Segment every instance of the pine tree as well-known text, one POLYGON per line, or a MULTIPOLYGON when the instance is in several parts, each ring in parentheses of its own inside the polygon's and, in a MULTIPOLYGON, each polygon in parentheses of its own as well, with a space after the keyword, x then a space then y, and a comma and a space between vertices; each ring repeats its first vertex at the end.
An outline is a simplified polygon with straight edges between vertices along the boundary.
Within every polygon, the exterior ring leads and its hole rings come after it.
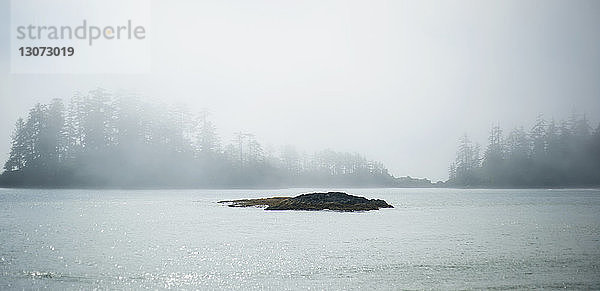
POLYGON ((503 169, 504 165, 505 155, 504 142, 502 134, 502 129, 498 126, 493 126, 490 132, 490 135, 488 141, 489 142, 484 154, 484 158, 482 164, 483 169, 487 177, 486 182, 492 185, 498 185, 502 183, 505 174, 503 169))
POLYGON ((26 141, 25 123, 22 118, 19 118, 15 125, 15 129, 12 135, 11 149, 10 150, 9 158, 5 164, 3 168, 7 171, 16 171, 21 170, 27 165, 25 160, 27 148, 26 141))

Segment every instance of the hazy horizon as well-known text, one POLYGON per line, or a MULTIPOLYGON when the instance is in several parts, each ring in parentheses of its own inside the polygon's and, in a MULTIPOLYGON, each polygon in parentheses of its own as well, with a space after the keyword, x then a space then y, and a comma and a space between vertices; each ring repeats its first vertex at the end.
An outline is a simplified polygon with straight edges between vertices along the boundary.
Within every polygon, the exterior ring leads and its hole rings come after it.
MULTIPOLYGON (((600 118, 600 3, 592 1, 511 1, 484 3, 473 1, 424 3, 420 2, 350 2, 340 1, 284 3, 257 2, 252 4, 239 3, 153 2, 149 37, 152 42, 152 70, 146 74, 10 74, 10 1, 0 1, 0 32, 0 161, 8 157, 11 133, 16 119, 25 115, 36 102, 46 103, 53 98, 69 99, 77 91, 85 92, 100 87, 116 92, 125 91, 168 104, 184 104, 192 111, 209 110, 223 141, 228 143, 237 131, 251 132, 266 145, 280 146, 291 145, 308 152, 325 149, 356 152, 383 163, 394 176, 426 177, 434 181, 448 179, 448 165, 454 160, 459 137, 466 133, 484 147, 490 127, 497 124, 507 130, 518 126, 531 127, 539 113, 548 119, 566 119, 574 112, 586 115, 594 128, 600 118)), ((64 11, 72 17, 74 11, 64 11)))

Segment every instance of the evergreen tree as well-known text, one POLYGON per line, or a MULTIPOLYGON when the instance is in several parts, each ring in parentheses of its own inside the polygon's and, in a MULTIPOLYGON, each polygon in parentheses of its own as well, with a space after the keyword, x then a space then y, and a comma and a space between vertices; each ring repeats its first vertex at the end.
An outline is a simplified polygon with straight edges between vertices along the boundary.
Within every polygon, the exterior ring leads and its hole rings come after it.
POLYGON ((480 183, 478 175, 478 171, 480 167, 479 146, 471 142, 467 135, 465 135, 459 139, 459 147, 454 165, 455 169, 455 178, 452 182, 457 184, 470 186, 477 185, 480 183))
POLYGON ((27 144, 25 128, 25 123, 22 118, 19 118, 15 125, 15 129, 12 135, 11 147, 9 157, 4 166, 5 171, 18 171, 22 169, 26 166, 26 162, 27 144))

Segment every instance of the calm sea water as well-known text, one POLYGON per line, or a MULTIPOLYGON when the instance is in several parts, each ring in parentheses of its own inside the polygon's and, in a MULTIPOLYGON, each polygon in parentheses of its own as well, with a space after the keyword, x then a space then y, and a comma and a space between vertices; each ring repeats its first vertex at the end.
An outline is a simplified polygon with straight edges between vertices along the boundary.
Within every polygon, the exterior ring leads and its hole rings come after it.
POLYGON ((557 288, 600 289, 600 190, 470 190, 448 189, 337 189, 372 198, 382 198, 396 208, 360 213, 289 211, 273 212, 255 208, 230 208, 216 203, 217 200, 299 194, 313 189, 258 190, 24 190, 0 189, 0 289, 44 288, 61 289, 216 288, 252 289, 468 289, 557 288))

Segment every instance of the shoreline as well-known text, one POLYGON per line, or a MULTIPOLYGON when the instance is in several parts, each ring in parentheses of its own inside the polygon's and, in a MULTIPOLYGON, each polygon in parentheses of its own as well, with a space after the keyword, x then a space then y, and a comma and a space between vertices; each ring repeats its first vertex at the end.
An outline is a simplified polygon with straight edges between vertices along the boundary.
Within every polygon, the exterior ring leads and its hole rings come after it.
POLYGON ((39 187, 35 186, 27 187, 7 187, 0 184, 0 189, 46 190, 274 190, 297 189, 441 189, 464 190, 600 190, 600 186, 561 187, 472 187, 390 187, 384 186, 380 187, 364 186, 366 187, 348 186, 311 186, 271 187, 39 187))

